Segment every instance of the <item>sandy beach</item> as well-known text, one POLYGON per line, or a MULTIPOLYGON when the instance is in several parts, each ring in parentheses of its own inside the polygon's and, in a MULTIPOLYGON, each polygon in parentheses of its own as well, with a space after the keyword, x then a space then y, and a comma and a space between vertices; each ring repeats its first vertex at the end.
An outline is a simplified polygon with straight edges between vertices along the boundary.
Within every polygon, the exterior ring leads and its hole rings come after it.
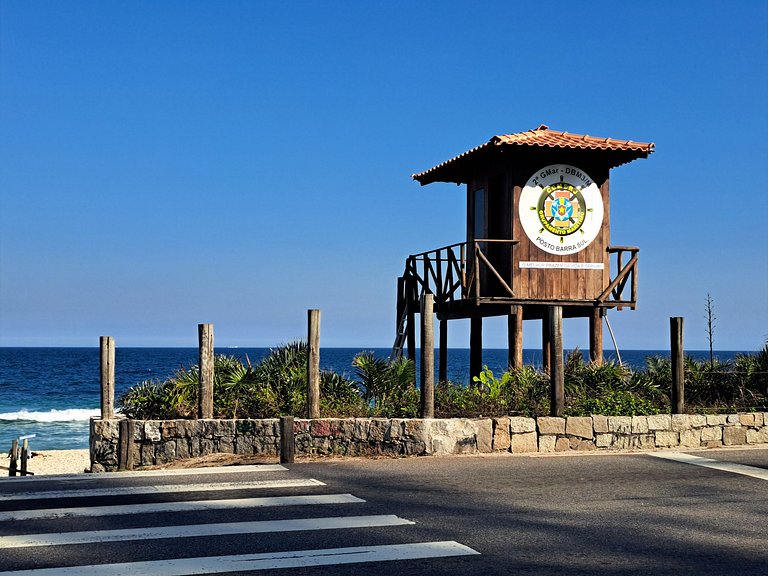
MULTIPOLYGON (((90 467, 89 449, 78 449, 76 450, 55 450, 33 451, 33 456, 28 459, 28 470, 38 476, 57 474, 65 474, 82 473, 90 467)), ((7 453, 3 455, 2 466, 8 467, 10 461, 7 453)), ((3 476, 7 476, 7 471, 2 469, 3 476)))

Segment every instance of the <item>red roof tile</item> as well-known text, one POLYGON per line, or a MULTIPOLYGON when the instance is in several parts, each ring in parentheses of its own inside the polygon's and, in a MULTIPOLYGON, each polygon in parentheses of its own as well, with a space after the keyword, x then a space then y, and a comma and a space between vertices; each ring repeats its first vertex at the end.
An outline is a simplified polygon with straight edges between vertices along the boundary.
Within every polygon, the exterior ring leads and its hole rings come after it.
POLYGON ((419 181, 422 185, 437 181, 457 182, 456 169, 458 165, 488 151, 505 147, 531 147, 575 149, 600 151, 613 154, 610 163, 612 168, 639 158, 647 158, 654 150, 654 144, 581 135, 551 130, 543 123, 539 128, 523 132, 492 137, 488 142, 461 154, 426 171, 412 175, 413 179, 419 181))

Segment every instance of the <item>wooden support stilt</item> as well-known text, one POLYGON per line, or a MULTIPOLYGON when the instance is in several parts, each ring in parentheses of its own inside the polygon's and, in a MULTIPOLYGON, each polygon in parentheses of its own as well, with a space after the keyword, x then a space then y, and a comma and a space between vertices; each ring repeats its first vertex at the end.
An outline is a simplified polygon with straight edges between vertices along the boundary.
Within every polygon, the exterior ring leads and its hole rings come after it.
POLYGON ((482 330, 483 318, 479 317, 472 317, 470 321, 470 381, 481 373, 483 367, 482 352, 483 341, 482 330))
POLYGON ((550 371, 551 393, 551 415, 559 417, 563 415, 564 409, 564 365, 563 350, 562 327, 562 306, 551 306, 549 311, 550 353, 551 370, 550 371))
POLYGON ((421 314, 420 380, 421 394, 421 418, 434 418, 434 320, 433 316, 434 302, 434 295, 425 293, 422 297, 421 314))
POLYGON ((198 324, 199 346, 199 398, 198 417, 202 419, 209 419, 213 417, 213 398, 214 376, 214 345, 213 324, 198 324))
POLYGON ((417 299, 417 295, 416 282, 412 276, 407 276, 405 284, 406 294, 406 301, 407 323, 406 331, 407 355, 409 359, 415 362, 416 356, 416 344, 415 321, 416 308, 418 304, 417 299))
POLYGON ((523 315, 521 306, 511 306, 508 318, 508 366, 511 368, 520 368, 523 364, 523 315))
POLYGON ((12 443, 11 450, 9 455, 10 459, 9 466, 9 476, 16 476, 18 468, 18 440, 13 438, 12 443))
POLYGON ((100 339, 100 377, 101 399, 101 419, 110 419, 114 418, 114 397, 115 375, 115 347, 114 338, 109 336, 102 336, 100 339))
POLYGON ((684 323, 682 317, 670 317, 670 324, 671 357, 672 379, 671 402, 672 413, 676 414, 680 414, 684 413, 685 405, 684 380, 684 362, 683 329, 684 323))
POLYGON ((307 407, 308 417, 312 419, 320 417, 320 371, 319 367, 320 357, 320 310, 312 309, 308 311, 308 348, 307 371, 307 384, 308 388, 307 401, 307 407))
POLYGON ((447 339, 448 341, 448 321, 444 319, 439 321, 439 365, 438 382, 447 382, 448 379, 447 374, 448 350, 447 339))
POLYGON ((602 327, 603 323, 603 309, 596 307, 592 311, 589 324, 590 330, 590 361, 598 365, 603 365, 603 331, 602 327))
POLYGON ((22 442, 21 457, 20 476, 28 476, 28 462, 29 452, 28 439, 25 438, 22 442))

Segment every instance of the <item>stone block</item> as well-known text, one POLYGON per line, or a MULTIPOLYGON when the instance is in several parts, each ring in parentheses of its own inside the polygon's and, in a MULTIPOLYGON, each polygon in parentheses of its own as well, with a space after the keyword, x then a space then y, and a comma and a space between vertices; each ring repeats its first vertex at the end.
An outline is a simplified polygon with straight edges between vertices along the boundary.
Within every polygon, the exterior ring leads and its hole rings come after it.
POLYGON ((730 414, 726 416, 726 425, 731 426, 739 424, 739 418, 738 414, 730 414))
POLYGON ((505 417, 493 418, 493 433, 492 448, 496 451, 507 451, 510 449, 511 445, 509 426, 509 418, 505 417))
POLYGON ((216 442, 217 446, 217 451, 220 453, 225 453, 230 454, 234 453, 234 441, 233 437, 228 436, 219 438, 216 442))
POLYGON ((569 448, 572 450, 582 451, 586 451, 595 450, 596 446, 592 440, 587 440, 575 437, 569 437, 569 448))
POLYGON ((655 432, 655 447, 675 447, 679 445, 679 433, 667 430, 659 430, 655 432))
POLYGON ((768 426, 764 426, 757 430, 750 428, 747 429, 746 434, 746 440, 748 444, 759 444, 768 443, 768 426))
POLYGON ((523 453, 538 452, 538 440, 536 432, 532 431, 533 432, 525 432, 511 435, 511 453, 523 453))
POLYGON ((185 438, 179 438, 175 440, 176 445, 175 449, 177 459, 187 459, 190 457, 189 450, 189 439, 185 438))
POLYGON ((639 434, 647 434, 650 430, 648 425, 648 421, 647 416, 632 416, 632 433, 639 434))
POLYGON ((106 440, 115 439, 115 440, 119 438, 119 425, 120 419, 102 420, 93 418, 90 424, 93 435, 102 438, 106 440))
POLYGON ((712 441, 722 441, 722 428, 719 426, 709 426, 701 429, 701 441, 705 443, 712 441))
POLYGON ((647 417, 648 423, 649 431, 664 431, 671 430, 671 415, 667 414, 659 414, 657 415, 652 415, 647 417))
POLYGON ((597 448, 610 448, 613 444, 615 438, 614 434, 608 433, 597 433, 596 436, 595 443, 597 448))
POLYGON ((756 425, 756 417, 755 413, 741 413, 737 416, 739 416, 739 423, 743 426, 747 426, 747 427, 756 425))
POLYGON ((477 450, 481 453, 489 453, 493 451, 493 440, 494 436, 493 427, 493 421, 490 419, 475 419, 473 422, 475 429, 475 435, 477 450))
POLYGON ((768 425, 768 413, 758 412, 754 414, 755 418, 755 426, 758 427, 766 425, 768 425))
POLYGON ((609 432, 608 423, 608 417, 601 415, 592 415, 594 433, 598 434, 599 433, 603 434, 609 432))
POLYGON ((145 421, 144 426, 144 435, 145 439, 151 442, 158 442, 161 440, 162 436, 160 428, 160 423, 157 421, 145 421))
POLYGON ((534 432, 536 431, 536 422, 533 418, 521 417, 510 417, 510 430, 511 434, 516 434, 534 432))
POLYGON ((707 426, 724 426, 727 422, 727 416, 723 414, 706 414, 706 422, 707 426))
POLYGON ((389 427, 389 420, 385 419, 372 419, 370 423, 369 432, 369 440, 376 442, 383 442, 386 434, 389 427))
POLYGON ((155 464, 154 457, 154 446, 150 444, 145 444, 141 446, 140 455, 140 462, 142 466, 150 466, 155 464))
POLYGON ((550 435, 565 434, 566 422, 565 418, 555 417, 538 417, 536 420, 538 426, 539 434, 546 435, 550 435))
POLYGON ((331 434, 331 423, 326 419, 315 419, 310 422, 310 433, 313 437, 320 438, 329 437, 331 434))
POLYGON ((557 437, 552 435, 548 435, 544 436, 539 436, 539 452, 544 453, 550 453, 555 452, 557 437))
POLYGON ((557 452, 570 451, 570 443, 569 439, 564 437, 561 437, 556 439, 555 450, 557 452))
POLYGON ((689 417, 689 423, 690 427, 695 428, 701 428, 706 426, 706 415, 700 414, 690 414, 689 417))
POLYGON ((700 447, 701 443, 701 429, 688 429, 680 432, 680 446, 682 447, 693 448, 700 447))
POLYGON ((682 432, 683 430, 687 430, 691 428, 690 422, 689 415, 685 414, 671 414, 671 430, 677 432, 682 432))
POLYGON ((723 429, 723 442, 724 446, 741 445, 748 443, 746 437, 747 428, 732 426, 728 426, 723 429))
POLYGON ((586 439, 592 439, 594 435, 593 432, 593 421, 591 417, 567 417, 566 422, 566 434, 568 435, 586 439))
POLYGON ((158 464, 170 463, 176 459, 176 444, 174 440, 169 441, 157 445, 155 451, 155 462, 158 464))
POLYGON ((386 431, 384 441, 396 441, 402 438, 404 433, 404 419, 398 419, 394 418, 390 420, 389 425, 386 431))
MULTIPOLYGON (((630 434, 632 431, 632 427, 633 421, 632 417, 626 416, 608 416, 608 431, 617 434, 630 434)), ((647 422, 645 422, 646 427, 647 429, 647 422)))
POLYGON ((177 437, 177 424, 175 420, 163 421, 160 427, 162 439, 166 441, 177 437))

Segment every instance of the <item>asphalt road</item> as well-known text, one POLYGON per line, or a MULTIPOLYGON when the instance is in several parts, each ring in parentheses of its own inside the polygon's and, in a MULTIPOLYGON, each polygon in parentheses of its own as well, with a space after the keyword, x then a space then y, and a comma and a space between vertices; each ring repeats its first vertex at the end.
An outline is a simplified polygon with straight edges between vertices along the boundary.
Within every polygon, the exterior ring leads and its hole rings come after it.
MULTIPOLYGON (((99 476, 65 480, 0 481, 0 572, 22 570, 30 576, 64 574, 63 567, 71 567, 73 574, 107 573, 106 564, 130 563, 125 572, 134 576, 143 575, 137 562, 150 562, 159 574, 170 574, 172 563, 161 567, 155 563, 169 559, 194 558, 193 569, 200 569, 209 557, 212 570, 249 569, 232 573, 322 575, 457 574, 467 575, 568 574, 766 574, 768 568, 768 448, 743 450, 713 450, 688 453, 711 460, 745 465, 755 476, 658 458, 648 454, 615 454, 552 456, 496 456, 299 462, 283 470, 200 472, 189 475, 99 476), (340 502, 261 506, 251 502, 227 509, 135 512, 129 506, 140 504, 200 501, 287 496, 344 496, 340 502), (244 554, 272 554, 259 567, 294 556, 294 551, 344 549, 310 554, 309 562, 330 564, 260 570, 242 561, 244 554), (97 506, 108 506, 101 516, 13 519, 14 511, 77 508, 80 514, 94 514, 97 506), (212 529, 212 535, 152 534, 153 527, 190 525, 212 529), (102 541, 111 529, 135 532, 128 540, 102 541), (59 537, 93 538, 95 542, 45 543, 59 537), (432 556, 437 541, 439 553, 458 554, 445 557, 408 558, 414 552, 432 556), (143 487, 156 493, 128 494, 119 490, 143 487), (163 486, 193 490, 188 492, 164 492, 163 486), (287 480, 295 483, 289 486, 263 485, 287 480), (385 559, 391 553, 406 555, 400 560, 385 559), (232 522, 241 533, 226 534, 232 522), (319 523, 307 528, 293 522, 319 523), (230 564, 222 556, 236 556, 230 564)), ((192 573, 190 568, 179 567, 180 573, 192 573)))

